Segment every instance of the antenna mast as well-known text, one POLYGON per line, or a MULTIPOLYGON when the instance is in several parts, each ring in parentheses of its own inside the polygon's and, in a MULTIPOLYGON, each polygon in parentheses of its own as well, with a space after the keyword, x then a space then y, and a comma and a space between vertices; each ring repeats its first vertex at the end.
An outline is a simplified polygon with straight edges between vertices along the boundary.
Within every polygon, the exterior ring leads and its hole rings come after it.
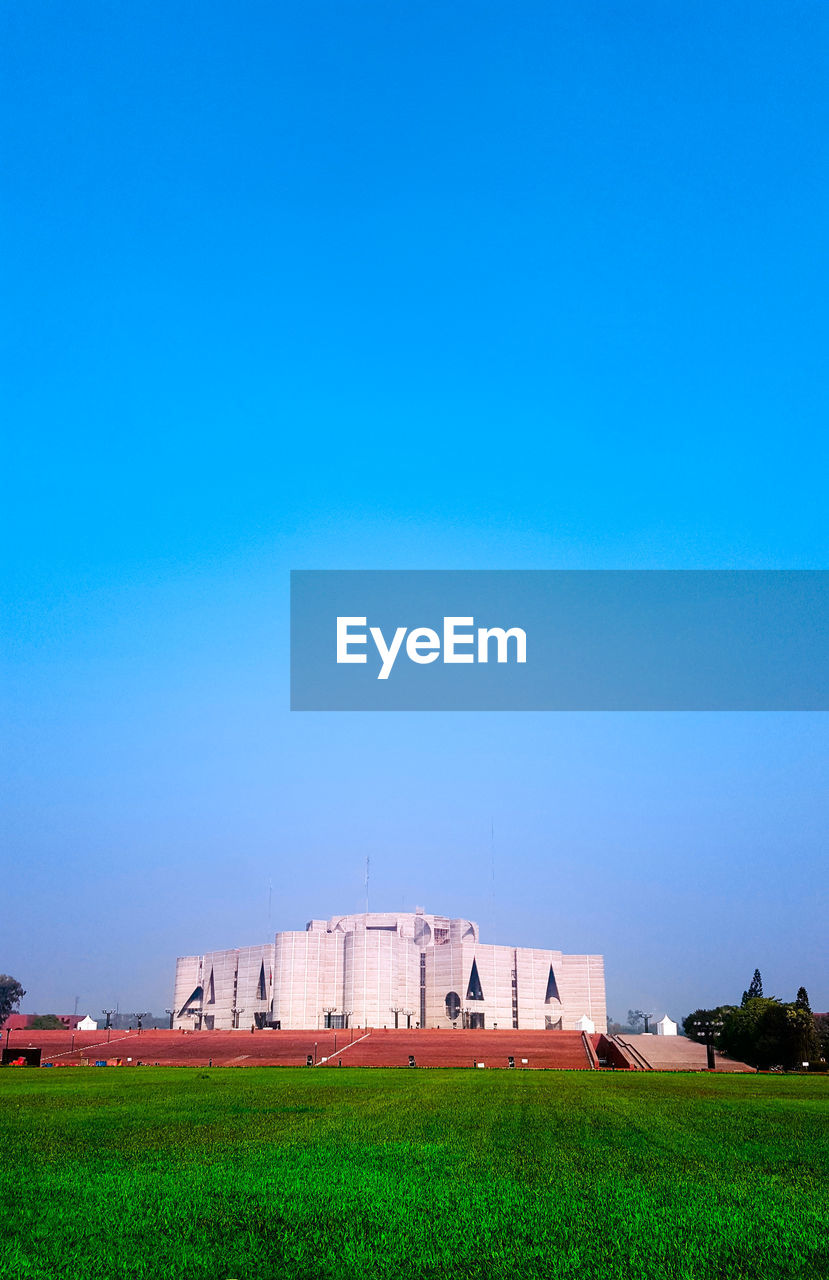
POLYGON ((492 937, 493 943, 495 943, 496 937, 496 905, 495 882, 495 851, 494 828, 494 818, 491 818, 490 843, 491 879, 490 893, 491 891, 490 910, 492 937))

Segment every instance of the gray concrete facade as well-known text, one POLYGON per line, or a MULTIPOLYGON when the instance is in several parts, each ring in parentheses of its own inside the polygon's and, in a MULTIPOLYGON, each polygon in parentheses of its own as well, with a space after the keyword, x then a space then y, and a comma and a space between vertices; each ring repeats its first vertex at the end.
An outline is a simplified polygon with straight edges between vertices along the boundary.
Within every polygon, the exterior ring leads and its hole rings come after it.
POLYGON ((603 957, 481 943, 478 926, 471 920, 431 915, 419 910, 413 913, 367 913, 310 921, 303 931, 277 932, 273 943, 179 958, 176 969, 173 1025, 180 1028, 211 1029, 362 1027, 500 1028, 576 1030, 588 1019, 598 1032, 607 1030, 603 957))

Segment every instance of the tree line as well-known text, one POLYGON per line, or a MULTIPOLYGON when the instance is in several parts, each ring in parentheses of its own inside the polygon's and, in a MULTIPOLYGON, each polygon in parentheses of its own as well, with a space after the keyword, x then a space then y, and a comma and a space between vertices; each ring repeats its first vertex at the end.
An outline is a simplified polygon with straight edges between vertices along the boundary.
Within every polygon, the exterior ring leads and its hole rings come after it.
POLYGON ((698 1009, 683 1019, 683 1029, 688 1038, 705 1043, 710 1040, 718 1050, 732 1058, 764 1070, 778 1067, 789 1071, 809 1066, 813 1069, 826 1069, 829 1052, 829 1014, 812 1014, 806 987, 800 987, 793 1002, 784 1002, 777 998, 764 996, 760 971, 755 969, 752 980, 739 1005, 722 1005, 712 1009, 698 1009))

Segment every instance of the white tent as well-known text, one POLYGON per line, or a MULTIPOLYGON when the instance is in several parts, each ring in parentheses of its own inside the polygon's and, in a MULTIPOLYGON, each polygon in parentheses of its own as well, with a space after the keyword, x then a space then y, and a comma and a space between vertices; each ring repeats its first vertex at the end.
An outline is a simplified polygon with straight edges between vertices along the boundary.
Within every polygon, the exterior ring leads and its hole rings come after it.
POLYGON ((595 1032, 595 1024, 585 1013, 576 1023, 576 1029, 582 1031, 592 1034, 595 1032))
POLYGON ((677 1036, 678 1032, 677 1024, 666 1015, 656 1024, 656 1034, 662 1036, 677 1036))
POLYGON ((90 1015, 87 1015, 78 1022, 76 1029, 81 1031, 92 1030, 97 1030, 98 1026, 97 1022, 92 1019, 90 1015))

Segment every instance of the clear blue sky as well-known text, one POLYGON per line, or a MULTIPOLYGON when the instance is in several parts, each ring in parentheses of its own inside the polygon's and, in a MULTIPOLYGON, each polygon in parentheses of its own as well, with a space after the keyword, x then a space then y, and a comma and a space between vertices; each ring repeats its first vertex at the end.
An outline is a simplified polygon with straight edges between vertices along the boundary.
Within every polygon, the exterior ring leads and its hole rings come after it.
POLYGON ((827 717, 817 715, 292 714, 288 711, 287 603, 290 568, 827 568, 826 433, 827 18, 824 4, 442 3, 7 5, 2 16, 2 219, 5 585, 3 911, 0 967, 23 980, 29 1010, 165 1008, 176 954, 261 941, 272 930, 360 907, 365 855, 372 857, 372 906, 471 914, 492 941, 604 952, 612 1014, 634 1006, 672 1013, 738 997, 758 964, 768 991, 790 999, 801 982, 826 1009, 827 717))

